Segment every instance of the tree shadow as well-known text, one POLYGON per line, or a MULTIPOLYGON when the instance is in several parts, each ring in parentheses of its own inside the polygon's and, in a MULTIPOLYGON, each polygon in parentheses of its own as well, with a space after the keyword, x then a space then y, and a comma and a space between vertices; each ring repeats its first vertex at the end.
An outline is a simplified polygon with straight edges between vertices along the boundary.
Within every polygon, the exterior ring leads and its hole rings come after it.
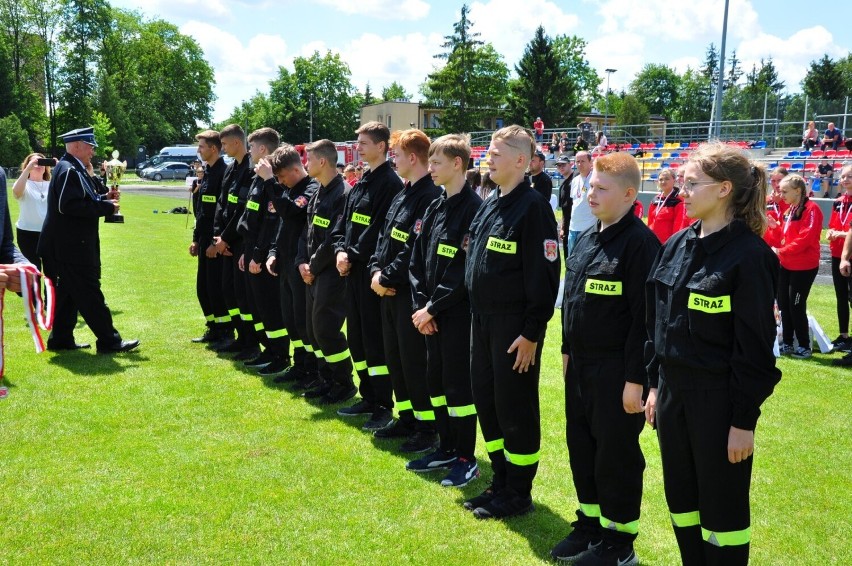
POLYGON ((118 354, 98 354, 81 350, 73 350, 54 353, 49 359, 48 363, 62 368, 76 375, 110 375, 120 373, 129 368, 138 366, 142 362, 149 361, 150 358, 137 351, 118 354))

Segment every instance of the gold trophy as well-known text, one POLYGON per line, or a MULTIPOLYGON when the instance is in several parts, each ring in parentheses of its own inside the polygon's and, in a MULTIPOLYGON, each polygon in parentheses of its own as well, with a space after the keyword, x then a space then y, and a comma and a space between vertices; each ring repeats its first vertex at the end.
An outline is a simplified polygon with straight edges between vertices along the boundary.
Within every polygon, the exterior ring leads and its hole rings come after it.
MULTIPOLYGON (((118 150, 112 151, 112 160, 105 163, 106 173, 110 191, 114 191, 119 194, 119 187, 121 178, 127 167, 127 162, 118 160, 119 154, 118 150)), ((104 223, 124 223, 124 216, 119 212, 105 216, 104 223)), ((120 193, 116 198, 117 201, 120 197, 120 193)))

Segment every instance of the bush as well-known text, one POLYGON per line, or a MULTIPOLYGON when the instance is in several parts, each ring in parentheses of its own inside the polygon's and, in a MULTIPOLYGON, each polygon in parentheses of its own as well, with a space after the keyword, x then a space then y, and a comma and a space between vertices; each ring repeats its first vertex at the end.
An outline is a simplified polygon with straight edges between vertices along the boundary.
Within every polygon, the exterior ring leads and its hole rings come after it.
POLYGON ((4 118, 0 118, 0 165, 8 167, 18 167, 23 160, 31 151, 27 132, 22 127, 19 119, 15 114, 11 114, 4 118))

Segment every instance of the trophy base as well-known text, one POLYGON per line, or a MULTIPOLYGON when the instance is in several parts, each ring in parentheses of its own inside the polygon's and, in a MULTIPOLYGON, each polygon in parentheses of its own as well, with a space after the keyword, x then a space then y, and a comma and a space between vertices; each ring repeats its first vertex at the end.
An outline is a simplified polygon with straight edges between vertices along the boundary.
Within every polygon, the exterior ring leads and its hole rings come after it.
POLYGON ((123 223, 125 222, 123 214, 118 213, 110 215, 104 217, 104 223, 123 223))

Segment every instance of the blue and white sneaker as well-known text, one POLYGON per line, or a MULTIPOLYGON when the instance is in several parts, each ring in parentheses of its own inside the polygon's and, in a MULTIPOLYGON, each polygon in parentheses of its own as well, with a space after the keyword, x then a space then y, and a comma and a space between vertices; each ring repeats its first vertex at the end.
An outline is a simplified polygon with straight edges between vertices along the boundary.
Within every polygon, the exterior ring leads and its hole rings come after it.
POLYGON ((407 470, 419 473, 429 472, 441 469, 447 469, 451 468, 458 458, 453 453, 449 453, 439 449, 432 452, 422 457, 415 460, 409 461, 406 465, 407 470))
POLYGON ((441 482, 441 485, 445 487, 456 487, 460 488, 465 486, 472 481, 480 476, 480 472, 476 461, 467 459, 462 457, 459 457, 449 473, 441 482))

